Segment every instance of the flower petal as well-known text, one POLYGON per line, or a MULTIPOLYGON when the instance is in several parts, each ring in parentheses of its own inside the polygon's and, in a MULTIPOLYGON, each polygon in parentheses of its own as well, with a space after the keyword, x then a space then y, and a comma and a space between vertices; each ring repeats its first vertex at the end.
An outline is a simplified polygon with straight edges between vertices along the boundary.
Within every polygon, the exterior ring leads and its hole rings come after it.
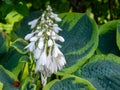
POLYGON ((31 38, 30 41, 32 41, 36 42, 38 39, 39 38, 35 36, 31 38))
POLYGON ((60 27, 59 28, 57 24, 54 24, 52 30, 53 28, 53 32, 54 31, 57 33, 62 30, 60 27))
POLYGON ((53 42, 50 38, 48 41, 48 47, 51 47, 53 44, 53 42))
POLYGON ((27 34, 24 39, 27 40, 28 40, 35 34, 33 33, 29 33, 31 34, 27 34))
POLYGON ((43 49, 44 43, 43 38, 40 38, 39 42, 38 43, 38 47, 41 49, 43 49))
POLYGON ((35 59, 39 59, 41 54, 42 50, 37 47, 34 51, 34 57, 35 59))
POLYGON ((63 37, 62 36, 58 36, 57 39, 62 42, 64 42, 65 41, 63 37))
POLYGON ((33 20, 29 22, 28 21, 28 25, 31 25, 31 29, 33 29, 36 25, 39 19, 35 19, 33 20))

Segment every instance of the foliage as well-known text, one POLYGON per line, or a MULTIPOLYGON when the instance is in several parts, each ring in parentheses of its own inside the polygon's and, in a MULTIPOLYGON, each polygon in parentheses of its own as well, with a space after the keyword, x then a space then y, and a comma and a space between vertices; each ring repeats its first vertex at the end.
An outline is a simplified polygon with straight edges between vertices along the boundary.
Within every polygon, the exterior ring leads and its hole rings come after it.
POLYGON ((120 48, 120 27, 119 14, 118 10, 120 9, 119 0, 92 0, 94 1, 88 0, 57 0, 58 1, 52 0, 37 0, 35 2, 31 0, 2 0, 0 8, 0 66, 0 90, 42 90, 40 89, 47 90, 119 90, 120 88, 120 48), (38 17, 48 4, 52 6, 55 12, 59 13, 59 15, 62 19, 62 22, 59 24, 63 31, 58 33, 65 38, 65 42, 61 43, 59 42, 62 46, 61 50, 65 56, 67 63, 62 71, 55 73, 49 78, 48 83, 45 87, 42 87, 40 79, 34 75, 34 65, 32 65, 33 60, 29 59, 27 52, 24 48, 28 43, 23 39, 31 30, 27 23, 32 20, 38 17), (113 5, 118 5, 116 6, 110 6, 113 1, 113 5), (94 14, 94 18, 90 17, 94 14), (93 12, 91 14, 90 8, 93 12), (83 13, 76 13, 78 12, 85 12, 83 13), (38 80, 34 82, 32 81, 38 79, 38 80), (118 20, 112 20, 116 18, 118 20), (81 1, 82 3, 83 6, 81 6, 81 1), (101 3, 103 6, 101 8, 101 3))

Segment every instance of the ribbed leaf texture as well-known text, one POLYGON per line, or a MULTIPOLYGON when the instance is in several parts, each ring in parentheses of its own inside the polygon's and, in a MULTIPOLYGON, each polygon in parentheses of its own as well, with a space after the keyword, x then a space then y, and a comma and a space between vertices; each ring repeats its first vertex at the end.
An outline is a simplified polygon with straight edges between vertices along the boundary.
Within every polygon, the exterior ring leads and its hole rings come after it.
POLYGON ((96 90, 120 90, 120 59, 119 57, 112 54, 107 55, 109 56, 101 55, 97 55, 95 56, 79 70, 78 70, 77 74, 76 72, 75 74, 88 80, 98 89, 96 90))
POLYGON ((70 73, 74 72, 78 67, 79 69, 79 66, 85 63, 87 59, 91 57, 96 49, 98 44, 98 31, 96 23, 86 14, 74 13, 62 13, 64 14, 60 14, 60 16, 62 19, 63 21, 60 23, 60 27, 64 30, 59 34, 65 38, 65 42, 63 43, 59 43, 63 46, 62 47, 61 49, 65 56, 67 63, 65 67, 65 72, 70 73))
POLYGON ((43 89, 44 90, 97 90, 91 85, 93 84, 89 84, 91 83, 86 80, 72 75, 70 76, 66 76, 61 80, 55 80, 46 85, 43 89))

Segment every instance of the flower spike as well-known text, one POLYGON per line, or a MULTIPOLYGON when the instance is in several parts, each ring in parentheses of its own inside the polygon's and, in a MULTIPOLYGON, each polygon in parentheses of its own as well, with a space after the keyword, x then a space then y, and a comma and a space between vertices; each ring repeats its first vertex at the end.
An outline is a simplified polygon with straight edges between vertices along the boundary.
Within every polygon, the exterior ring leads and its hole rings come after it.
POLYGON ((66 63, 66 62, 65 58, 63 54, 59 49, 60 45, 55 42, 58 40, 64 43, 64 39, 63 37, 58 35, 59 31, 62 31, 62 29, 58 26, 59 25, 53 22, 60 22, 61 20, 58 16, 58 15, 52 12, 52 9, 49 5, 46 10, 43 13, 38 19, 34 19, 34 20, 28 23, 28 25, 31 25, 32 32, 28 34, 25 36, 25 40, 28 40, 30 43, 24 48, 27 49, 32 53, 33 53, 34 59, 36 63, 35 73, 40 72, 41 74, 41 79, 43 86, 46 85, 47 81, 47 77, 51 76, 51 74, 52 74, 63 68, 66 63))

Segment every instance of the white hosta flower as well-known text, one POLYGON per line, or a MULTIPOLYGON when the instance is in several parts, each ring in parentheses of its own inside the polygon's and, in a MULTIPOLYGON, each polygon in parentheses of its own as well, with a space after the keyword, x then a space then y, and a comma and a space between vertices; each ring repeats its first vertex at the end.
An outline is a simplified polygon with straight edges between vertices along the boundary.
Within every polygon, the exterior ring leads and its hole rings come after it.
POLYGON ((38 34, 38 36, 42 36, 43 31, 42 33, 41 30, 38 34))
POLYGON ((25 49, 27 49, 31 52, 33 52, 35 49, 35 42, 32 42, 26 46, 25 49))
POLYGON ((39 61, 41 62, 37 64, 41 65, 45 65, 46 63, 47 54, 46 56, 46 50, 44 50, 41 54, 41 55, 38 61, 39 61))
POLYGON ((49 54, 47 57, 46 67, 49 68, 51 65, 52 60, 52 56, 49 54))
POLYGON ((52 12, 49 14, 51 14, 50 17, 54 19, 58 22, 62 21, 61 20, 58 16, 58 15, 52 12))
POLYGON ((57 57, 59 54, 62 55, 63 55, 61 51, 59 49, 57 45, 55 45, 52 53, 53 57, 57 57))
POLYGON ((54 59, 51 63, 51 64, 49 68, 52 74, 53 73, 57 72, 57 65, 54 59))
POLYGON ((37 26, 38 31, 40 29, 42 28, 39 26, 37 26))
POLYGON ((59 24, 53 23, 56 21, 58 22, 62 20, 58 17, 58 15, 52 12, 52 9, 49 5, 45 12, 37 19, 34 19, 34 20, 28 23, 28 25, 31 25, 31 29, 33 29, 33 31, 25 36, 25 40, 29 40, 30 43, 24 48, 29 50, 32 54, 34 58, 36 63, 35 72, 36 73, 40 72, 41 74, 41 79, 43 86, 47 83, 47 77, 50 77, 51 75, 52 74, 63 68, 66 63, 65 58, 63 54, 59 49, 60 47, 61 49, 61 45, 57 44, 56 41, 58 40, 62 42, 64 42, 65 41, 63 37, 58 35, 59 31, 63 31, 62 30, 58 25, 59 24))
POLYGON ((59 54, 56 58, 52 57, 48 60, 50 60, 47 67, 48 67, 48 68, 51 73, 58 72, 56 71, 61 70, 66 63, 64 56, 59 54))
POLYGON ((50 31, 48 31, 46 32, 49 37, 51 35, 50 31))
POLYGON ((47 66, 45 65, 41 67, 41 73, 46 77, 50 77, 52 73, 51 72, 49 69, 50 68, 45 67, 47 66))
POLYGON ((50 17, 54 19, 55 15, 52 11, 50 14, 50 17))
POLYGON ((41 49, 37 47, 34 51, 34 57, 37 61, 39 59, 42 51, 41 49))
POLYGON ((64 55, 59 54, 56 58, 56 63, 59 70, 61 70, 66 63, 66 61, 64 55))
POLYGON ((34 20, 29 22, 28 25, 31 25, 31 29, 33 29, 36 25, 39 19, 34 19, 34 20))
POLYGON ((46 10, 48 11, 52 11, 52 9, 48 4, 48 6, 46 10))
POLYGON ((44 43, 44 39, 42 38, 41 37, 38 43, 38 47, 41 49, 43 49, 44 43))
POLYGON ((61 36, 57 36, 57 40, 58 40, 62 42, 64 42, 65 41, 63 37, 61 36))
POLYGON ((49 26, 52 26, 53 22, 53 20, 52 22, 49 18, 46 22, 47 22, 49 26))
POLYGON ((51 47, 53 44, 53 42, 50 38, 48 41, 48 47, 51 47))
POLYGON ((41 24, 44 24, 45 22, 44 14, 43 16, 42 14, 41 20, 41 24))
POLYGON ((38 39, 38 37, 36 36, 35 36, 30 39, 31 43, 32 41, 36 42, 38 39))
POLYGON ((52 32, 51 38, 54 40, 56 40, 56 38, 57 34, 53 31, 52 32))
POLYGON ((55 24, 54 24, 52 29, 57 33, 60 31, 62 31, 62 29, 57 26, 59 25, 55 24))
POLYGON ((62 20, 60 18, 56 16, 55 19, 58 23, 59 22, 62 20))
POLYGON ((39 59, 37 60, 36 64, 36 68, 35 72, 37 72, 43 70, 43 66, 45 65, 47 61, 46 62, 47 57, 46 53, 46 49, 44 49, 42 53, 41 51, 41 55, 39 59))
POLYGON ((63 47, 62 46, 58 44, 54 44, 59 48, 63 47))
POLYGON ((26 35, 24 39, 27 40, 28 40, 34 35, 33 31, 32 33, 26 35))

